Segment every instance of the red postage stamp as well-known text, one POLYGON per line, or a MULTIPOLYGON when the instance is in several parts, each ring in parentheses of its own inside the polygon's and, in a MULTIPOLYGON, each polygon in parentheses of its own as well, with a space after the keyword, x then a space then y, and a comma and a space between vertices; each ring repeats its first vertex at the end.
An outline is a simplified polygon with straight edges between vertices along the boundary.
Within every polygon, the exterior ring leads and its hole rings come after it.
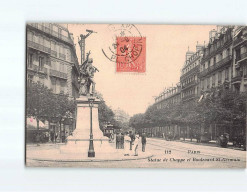
POLYGON ((116 60, 116 66, 117 64, 116 71, 119 72, 135 72, 144 73, 146 70, 146 37, 117 37, 116 40, 117 47, 116 52, 117 59, 116 60))

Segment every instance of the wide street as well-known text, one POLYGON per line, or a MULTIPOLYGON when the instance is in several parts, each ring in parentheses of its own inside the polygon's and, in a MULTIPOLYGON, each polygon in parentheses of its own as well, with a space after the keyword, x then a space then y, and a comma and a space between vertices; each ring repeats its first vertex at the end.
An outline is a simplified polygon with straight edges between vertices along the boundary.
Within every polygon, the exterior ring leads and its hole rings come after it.
MULTIPOLYGON (((102 168, 110 168, 108 167, 117 168, 183 168, 245 168, 246 164, 246 151, 239 150, 227 148, 220 148, 213 145, 212 146, 202 145, 198 145, 194 143, 188 143, 176 141, 167 141, 162 139, 148 138, 147 142, 146 151, 151 153, 153 156, 146 159, 135 160, 121 161, 113 161, 91 162, 64 162, 38 161, 27 159, 27 165, 37 167, 63 167, 102 168)), ((36 147, 37 151, 40 147, 36 147)), ((140 154, 141 152, 139 147, 140 154)))

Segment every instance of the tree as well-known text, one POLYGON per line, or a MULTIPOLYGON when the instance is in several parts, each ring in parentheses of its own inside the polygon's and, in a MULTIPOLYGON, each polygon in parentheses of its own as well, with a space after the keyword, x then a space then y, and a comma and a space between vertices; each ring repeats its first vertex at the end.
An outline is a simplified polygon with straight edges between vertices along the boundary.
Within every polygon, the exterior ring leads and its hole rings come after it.
POLYGON ((27 100, 26 111, 27 117, 31 117, 30 116, 34 117, 37 121, 37 130, 39 130, 39 120, 43 121, 47 120, 50 125, 50 122, 59 122, 60 126, 60 133, 61 131, 61 125, 63 120, 67 118, 73 116, 71 115, 75 112, 76 106, 76 104, 74 99, 70 99, 68 95, 63 93, 57 94, 52 93, 52 91, 45 86, 39 82, 36 83, 34 82, 28 86, 27 89, 27 100))
POLYGON ((118 125, 117 121, 114 118, 114 113, 110 107, 106 105, 105 101, 104 100, 103 96, 100 92, 96 91, 98 92, 95 92, 97 97, 100 99, 99 110, 98 109, 99 113, 99 121, 100 129, 103 130, 106 123, 107 124, 109 122, 113 125, 118 125))
POLYGON ((49 112, 50 108, 50 101, 52 98, 52 92, 45 86, 39 82, 35 83, 33 83, 29 85, 28 84, 27 91, 26 110, 26 113, 27 117, 31 117, 31 116, 35 118, 37 122, 37 130, 39 130, 39 121, 41 120, 45 120, 46 118, 46 114, 49 112))

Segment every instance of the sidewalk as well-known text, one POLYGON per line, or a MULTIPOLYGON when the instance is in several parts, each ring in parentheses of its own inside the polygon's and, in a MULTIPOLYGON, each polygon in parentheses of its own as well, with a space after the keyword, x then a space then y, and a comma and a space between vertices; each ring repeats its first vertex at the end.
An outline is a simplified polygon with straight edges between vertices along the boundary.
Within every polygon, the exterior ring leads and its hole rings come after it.
MULTIPOLYGON (((204 142, 200 142, 198 143, 196 139, 192 139, 192 143, 191 140, 191 139, 186 138, 185 140, 182 138, 179 139, 181 140, 172 140, 170 141, 181 142, 197 145, 202 145, 214 147, 221 147, 217 145, 216 140, 212 140, 206 143, 204 142)), ((230 149, 239 150, 243 150, 243 148, 234 147, 232 142, 228 142, 228 144, 227 148, 230 149)), ((158 139, 165 140, 164 138, 150 137, 153 138, 158 139)))
MULTIPOLYGON (((134 156, 133 152, 128 156, 124 156, 124 149, 116 149, 114 153, 105 153, 101 151, 95 151, 96 154, 94 158, 91 158, 87 157, 87 154, 73 154, 69 153, 65 154, 60 152, 60 146, 65 145, 64 143, 55 144, 49 143, 45 144, 40 144, 40 146, 37 146, 37 144, 28 144, 27 146, 26 153, 26 157, 28 160, 43 161, 64 162, 96 162, 117 161, 122 161, 135 160, 146 159, 153 156, 152 155, 152 154, 148 152, 142 152, 140 148, 139 149, 138 156, 134 156)), ((115 146, 113 142, 113 147, 115 146)))

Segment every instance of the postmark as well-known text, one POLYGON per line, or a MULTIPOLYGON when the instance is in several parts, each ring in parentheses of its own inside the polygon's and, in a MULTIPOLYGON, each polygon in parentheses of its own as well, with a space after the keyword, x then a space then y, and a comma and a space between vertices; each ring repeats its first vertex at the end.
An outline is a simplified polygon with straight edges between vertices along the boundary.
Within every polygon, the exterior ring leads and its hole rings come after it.
POLYGON ((140 32, 135 25, 131 24, 113 24, 108 26, 107 31, 107 38, 108 42, 104 44, 104 48, 101 49, 105 57, 116 64, 116 72, 137 72, 142 73, 146 71, 146 38, 142 36, 140 32))

